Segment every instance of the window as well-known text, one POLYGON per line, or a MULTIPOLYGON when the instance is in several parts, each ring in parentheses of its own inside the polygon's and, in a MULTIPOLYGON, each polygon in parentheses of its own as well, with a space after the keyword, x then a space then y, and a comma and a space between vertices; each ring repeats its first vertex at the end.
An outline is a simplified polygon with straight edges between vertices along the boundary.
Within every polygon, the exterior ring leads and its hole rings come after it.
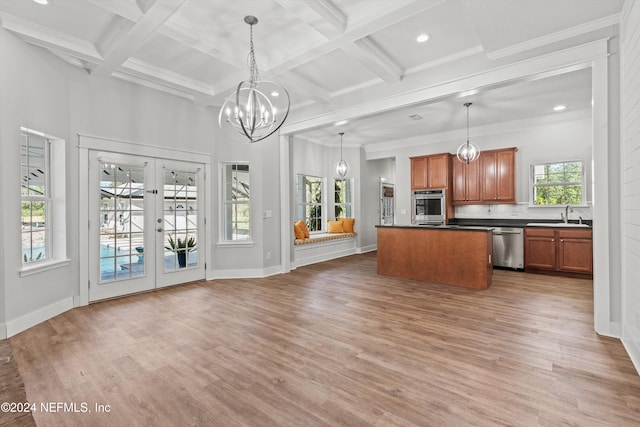
POLYGON ((43 136, 32 133, 21 131, 20 135, 21 153, 21 202, 22 208, 21 219, 22 241, 22 260, 23 264, 46 260, 52 258, 51 245, 51 197, 49 185, 49 175, 50 171, 49 162, 49 153, 50 141, 43 136))
POLYGON ((224 241, 251 241, 250 228, 250 181, 249 164, 245 163, 227 163, 222 165, 223 205, 223 228, 222 235, 224 241))
POLYGON ((353 217, 352 208, 352 195, 351 191, 352 185, 350 179, 334 179, 334 187, 333 210, 334 218, 349 218, 353 217))
POLYGON ((297 175, 297 219, 304 220, 310 232, 319 232, 323 230, 323 186, 324 181, 323 178, 305 175, 297 175))
POLYGON ((584 163, 583 161, 567 161, 565 162, 559 162, 540 164, 535 164, 531 166, 531 186, 532 188, 530 205, 535 206, 578 205, 586 205, 584 163))

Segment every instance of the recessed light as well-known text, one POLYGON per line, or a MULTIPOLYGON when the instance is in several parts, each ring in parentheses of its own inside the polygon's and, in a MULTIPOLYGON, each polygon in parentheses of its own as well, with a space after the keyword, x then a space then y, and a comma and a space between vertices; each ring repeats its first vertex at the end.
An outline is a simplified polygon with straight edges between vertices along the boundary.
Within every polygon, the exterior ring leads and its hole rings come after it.
POLYGON ((271 91, 271 96, 276 97, 280 96, 279 95, 279 92, 275 91, 273 91, 272 93, 271 91))
POLYGON ((566 109, 566 106, 564 105, 558 105, 553 108, 554 111, 562 111, 566 109))
POLYGON ((340 126, 345 124, 348 123, 348 120, 342 120, 337 122, 336 121, 335 126, 340 126))
POLYGON ((431 35, 427 33, 425 33, 417 36, 416 41, 420 43, 424 43, 431 39, 431 35))
POLYGON ((47 0, 32 0, 36 3, 42 5, 48 5, 49 3, 49 1, 47 0))

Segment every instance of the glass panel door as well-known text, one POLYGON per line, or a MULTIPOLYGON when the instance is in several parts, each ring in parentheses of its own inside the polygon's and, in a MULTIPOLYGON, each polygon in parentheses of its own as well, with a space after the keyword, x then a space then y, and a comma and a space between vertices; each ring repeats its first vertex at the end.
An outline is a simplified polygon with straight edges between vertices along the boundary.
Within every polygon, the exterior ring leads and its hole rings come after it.
POLYGON ((132 156, 103 153, 93 153, 90 161, 92 193, 89 198, 90 208, 90 243, 92 252, 90 258, 90 284, 89 296, 92 301, 148 290, 154 288, 154 259, 145 256, 151 241, 151 253, 153 253, 154 239, 152 219, 148 215, 154 211, 152 195, 147 190, 149 186, 153 189, 154 169, 149 165, 151 160, 132 156))
POLYGON ((93 301, 203 279, 205 275, 204 262, 204 225, 200 218, 204 206, 202 194, 204 186, 203 165, 110 153, 92 152, 90 159, 90 208, 89 241, 91 249, 89 268, 90 274, 89 300, 93 301))
POLYGON ((203 174, 201 165, 183 162, 158 160, 157 175, 162 181, 157 199, 158 212, 163 216, 157 218, 157 223, 162 225, 162 232, 157 234, 158 246, 163 249, 158 254, 158 261, 157 266, 158 272, 157 287, 166 286, 204 278, 204 248, 201 244, 204 238, 203 225, 199 219, 204 206, 201 200, 201 193, 203 186, 203 174))

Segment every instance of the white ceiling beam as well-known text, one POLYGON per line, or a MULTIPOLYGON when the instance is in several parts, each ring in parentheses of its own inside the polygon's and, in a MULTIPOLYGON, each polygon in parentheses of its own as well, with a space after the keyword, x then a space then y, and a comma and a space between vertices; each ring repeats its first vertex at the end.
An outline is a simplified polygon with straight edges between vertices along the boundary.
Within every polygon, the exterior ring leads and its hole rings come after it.
POLYGON ((104 60, 93 70, 92 75, 99 77, 106 77, 110 75, 122 64, 146 41, 159 30, 160 26, 179 9, 186 0, 155 0, 151 5, 150 1, 146 4, 147 8, 140 19, 132 26, 128 32, 122 33, 118 39, 113 41, 103 54, 104 60))
POLYGON ((77 58, 81 60, 95 63, 101 61, 102 57, 94 45, 88 42, 60 32, 46 28, 14 16, 2 14, 0 17, 4 28, 16 34, 25 41, 44 48, 57 51, 63 54, 77 58))
POLYGON ((407 0, 403 1, 388 2, 389 8, 384 9, 374 15, 373 14, 356 21, 350 21, 346 31, 341 35, 330 40, 318 46, 312 48, 293 56, 286 60, 274 66, 268 71, 274 74, 279 74, 313 60, 330 52, 352 43, 369 35, 403 20, 407 19, 423 11, 431 8, 446 1, 447 0, 427 0, 411 1, 407 0))
POLYGON ((354 57, 371 71, 383 79, 386 83, 394 83, 400 81, 403 75, 403 71, 401 67, 381 49, 367 36, 350 44, 343 45, 342 50, 354 57))
POLYGON ((302 0, 302 2, 312 9, 333 26, 342 33, 346 30, 348 19, 347 15, 330 0, 302 0))
POLYGON ((123 17, 133 22, 136 22, 142 18, 143 12, 135 3, 130 0, 111 0, 107 1, 103 0, 87 0, 91 3, 112 13, 123 17))

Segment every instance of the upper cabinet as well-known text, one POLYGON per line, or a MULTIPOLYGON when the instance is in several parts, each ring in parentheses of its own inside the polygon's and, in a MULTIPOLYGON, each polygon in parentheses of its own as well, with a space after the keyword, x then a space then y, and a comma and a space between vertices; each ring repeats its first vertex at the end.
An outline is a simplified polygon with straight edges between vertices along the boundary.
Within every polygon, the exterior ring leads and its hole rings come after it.
POLYGON ((453 183, 452 200, 453 204, 477 204, 481 201, 480 194, 480 170, 478 161, 473 162, 468 164, 458 161, 456 157, 452 155, 453 169, 453 183))
POLYGON ((481 152, 479 159, 469 164, 462 163, 453 158, 453 187, 452 202, 457 205, 468 204, 510 204, 515 203, 515 154, 516 148, 508 148, 481 152))
POLYGON ((515 203, 515 148, 496 150, 482 152, 479 158, 482 184, 481 193, 482 202, 489 203, 502 204, 515 203))
POLYGON ((428 189, 441 189, 449 187, 450 167, 450 157, 448 153, 416 157, 411 157, 411 186, 413 190, 428 189))

